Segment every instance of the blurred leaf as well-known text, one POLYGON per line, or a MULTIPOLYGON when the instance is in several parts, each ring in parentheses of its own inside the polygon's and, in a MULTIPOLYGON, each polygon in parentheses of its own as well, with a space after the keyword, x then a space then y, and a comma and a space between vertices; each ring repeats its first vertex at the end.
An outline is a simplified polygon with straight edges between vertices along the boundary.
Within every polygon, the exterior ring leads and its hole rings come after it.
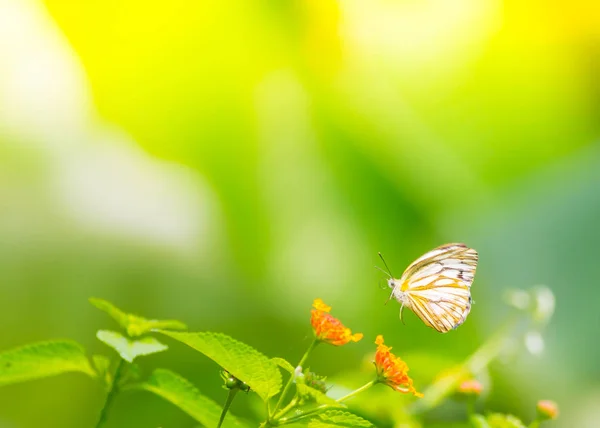
POLYGON ((524 424, 516 417, 512 415, 506 414, 493 413, 487 416, 487 421, 490 427, 491 428, 526 428, 524 424))
MULTIPOLYGON (((200 393, 196 387, 187 380, 179 375, 169 370, 163 369, 156 369, 149 378, 144 382, 127 387, 127 389, 142 389, 153 393, 163 398, 178 407, 204 426, 211 427, 217 426, 220 416, 222 406, 213 401, 200 393)), ((228 412, 222 427, 240 427, 244 425, 228 412)))
POLYGON ((127 314, 122 311, 115 306, 111 303, 105 300, 97 298, 90 298, 89 301, 92 305, 106 313, 115 320, 124 328, 127 328, 128 323, 128 319, 127 314))
POLYGON ((210 332, 183 333, 159 330, 159 332, 171 337, 185 344, 202 353, 214 361, 234 376, 245 383, 265 401, 280 392, 282 384, 282 376, 275 363, 252 347, 223 334, 210 332))
POLYGON ((89 301, 96 307, 106 313, 118 322, 121 327, 125 329, 130 337, 135 337, 140 336, 154 329, 167 329, 184 330, 188 327, 183 322, 176 320, 150 320, 136 315, 125 313, 111 303, 105 300, 97 298, 90 298, 89 301))
POLYGON ((288 372, 292 375, 294 375, 295 370, 291 363, 290 363, 286 360, 282 358, 277 357, 271 358, 271 360, 280 367, 287 371, 288 372))
POLYGON ((470 423, 473 428, 490 428, 490 427, 484 416, 479 414, 474 414, 476 415, 471 415, 469 419, 470 423))
POLYGON ((348 412, 335 410, 331 410, 320 414, 315 418, 310 421, 308 426, 311 428, 346 427, 363 427, 367 428, 374 427, 372 423, 358 416, 348 412))
POLYGON ((92 377, 96 376, 82 346, 73 341, 49 341, 27 345, 0 353, 0 386, 32 380, 68 372, 82 372, 92 377))
POLYGON ((344 404, 340 403, 318 390, 302 383, 297 383, 296 385, 298 393, 302 396, 303 399, 307 399, 318 404, 323 404, 334 405, 340 407, 346 407, 344 404))
POLYGON ((101 341, 115 350, 122 358, 131 364, 136 357, 161 352, 169 348, 168 346, 163 344, 153 337, 146 337, 141 339, 131 340, 117 332, 105 330, 101 330, 97 332, 97 338, 101 341))
POLYGON ((105 386, 110 385, 111 381, 110 379, 111 377, 109 369, 110 367, 110 359, 103 355, 92 355, 92 361, 98 377, 104 381, 105 386))

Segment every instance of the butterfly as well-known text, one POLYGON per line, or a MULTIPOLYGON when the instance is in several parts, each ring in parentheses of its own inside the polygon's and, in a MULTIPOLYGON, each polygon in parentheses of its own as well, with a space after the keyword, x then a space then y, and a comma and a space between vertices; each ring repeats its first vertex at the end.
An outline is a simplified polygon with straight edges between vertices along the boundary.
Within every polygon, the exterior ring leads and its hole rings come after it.
POLYGON ((463 323, 470 311, 472 302, 470 288, 474 278, 478 260, 478 252, 462 243, 449 243, 436 248, 426 253, 409 265, 399 280, 392 276, 383 256, 379 253, 388 271, 383 271, 389 276, 388 285, 392 290, 389 300, 393 297, 401 303, 400 316, 401 320, 403 307, 408 307, 428 326, 442 333, 455 329, 463 323))

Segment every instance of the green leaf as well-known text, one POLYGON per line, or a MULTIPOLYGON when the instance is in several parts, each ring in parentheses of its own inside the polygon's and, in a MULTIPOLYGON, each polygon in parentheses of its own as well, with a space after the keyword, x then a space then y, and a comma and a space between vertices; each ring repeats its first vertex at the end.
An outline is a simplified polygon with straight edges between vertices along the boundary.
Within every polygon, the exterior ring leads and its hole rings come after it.
POLYGON ((109 358, 103 355, 92 355, 92 361, 97 374, 98 378, 103 380, 105 386, 109 386, 111 382, 111 376, 109 368, 110 366, 110 362, 109 358))
POLYGON ((106 313, 118 322, 120 326, 126 330, 129 337, 138 337, 154 329, 167 329, 184 330, 188 327, 183 323, 177 320, 158 320, 148 319, 135 315, 124 312, 111 303, 105 300, 97 298, 90 298, 89 301, 93 305, 106 313))
POLYGON ((122 358, 130 363, 132 363, 136 357, 161 352, 169 348, 168 346, 163 344, 153 337, 146 337, 141 339, 131 340, 117 332, 105 330, 101 330, 97 332, 97 338, 101 341, 115 350, 122 358))
MULTIPOLYGON (((187 380, 179 375, 169 370, 156 368, 148 380, 143 383, 137 384, 127 387, 127 389, 139 389, 149 391, 163 398, 178 407, 204 426, 209 427, 213 427, 217 426, 221 412, 222 406, 216 403, 199 392, 196 387, 187 380)), ((223 427, 241 427, 245 426, 229 413, 228 413, 224 421, 223 427)))
POLYGON ((512 415, 508 414, 493 413, 487 416, 487 421, 490 427, 491 428, 526 428, 524 424, 516 417, 512 415))
POLYGON ((348 412, 339 410, 331 410, 320 414, 315 418, 310 421, 308 426, 311 428, 347 427, 371 428, 375 426, 372 423, 358 416, 348 412))
POLYGON ((311 419, 313 420, 309 421, 308 426, 310 428, 338 428, 341 426, 345 426, 343 425, 339 425, 327 423, 316 419, 311 419))
POLYGON ((297 383, 296 386, 298 392, 303 399, 307 399, 318 404, 325 404, 332 405, 340 407, 346 407, 345 405, 336 401, 332 398, 328 396, 320 391, 305 384, 301 383, 297 383))
POLYGON ((282 376, 274 362, 250 346, 236 340, 224 334, 208 332, 184 333, 160 330, 159 332, 175 339, 202 353, 214 361, 234 376, 245 383, 265 401, 280 392, 282 384, 282 376))
POLYGON ((96 376, 82 346, 73 341, 63 340, 36 343, 13 349, 0 353, 0 386, 42 378, 68 372, 82 372, 92 377, 96 376))
POLYGON ((97 308, 106 313, 115 320, 124 328, 126 328, 128 324, 128 317, 126 313, 122 311, 111 303, 105 300, 97 298, 89 298, 89 302, 97 308))
POLYGON ((472 427, 475 428, 490 428, 490 427, 484 416, 480 414, 475 414, 470 416, 469 421, 472 427))
POLYGON ((286 360, 282 358, 276 357, 270 359, 280 367, 288 372, 292 375, 294 375, 295 370, 291 363, 290 363, 286 360))

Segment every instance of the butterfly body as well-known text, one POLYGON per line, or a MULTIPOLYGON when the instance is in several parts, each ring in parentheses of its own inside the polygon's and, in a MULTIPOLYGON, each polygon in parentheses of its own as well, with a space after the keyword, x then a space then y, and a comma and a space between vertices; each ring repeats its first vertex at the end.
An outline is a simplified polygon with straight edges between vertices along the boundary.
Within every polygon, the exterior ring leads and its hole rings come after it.
POLYGON ((433 249, 416 260, 406 269, 400 279, 390 278, 387 285, 393 290, 391 296, 401 303, 402 308, 406 307, 413 311, 426 325, 444 333, 456 328, 464 322, 471 309, 471 301, 470 288, 473 281, 478 259, 478 253, 464 244, 455 243, 444 245, 433 249))

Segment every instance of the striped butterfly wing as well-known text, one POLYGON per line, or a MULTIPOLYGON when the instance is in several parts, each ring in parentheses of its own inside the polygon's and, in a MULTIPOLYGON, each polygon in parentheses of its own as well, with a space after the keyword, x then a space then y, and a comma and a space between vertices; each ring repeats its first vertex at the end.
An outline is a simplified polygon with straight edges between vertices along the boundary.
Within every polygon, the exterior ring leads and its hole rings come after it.
POLYGON ((463 323, 469 313, 471 305, 470 287, 473 281, 478 260, 477 252, 463 244, 454 243, 444 245, 432 250, 413 262, 405 271, 402 276, 400 282, 408 300, 409 306, 424 323, 440 332, 447 332, 457 327, 463 323))

